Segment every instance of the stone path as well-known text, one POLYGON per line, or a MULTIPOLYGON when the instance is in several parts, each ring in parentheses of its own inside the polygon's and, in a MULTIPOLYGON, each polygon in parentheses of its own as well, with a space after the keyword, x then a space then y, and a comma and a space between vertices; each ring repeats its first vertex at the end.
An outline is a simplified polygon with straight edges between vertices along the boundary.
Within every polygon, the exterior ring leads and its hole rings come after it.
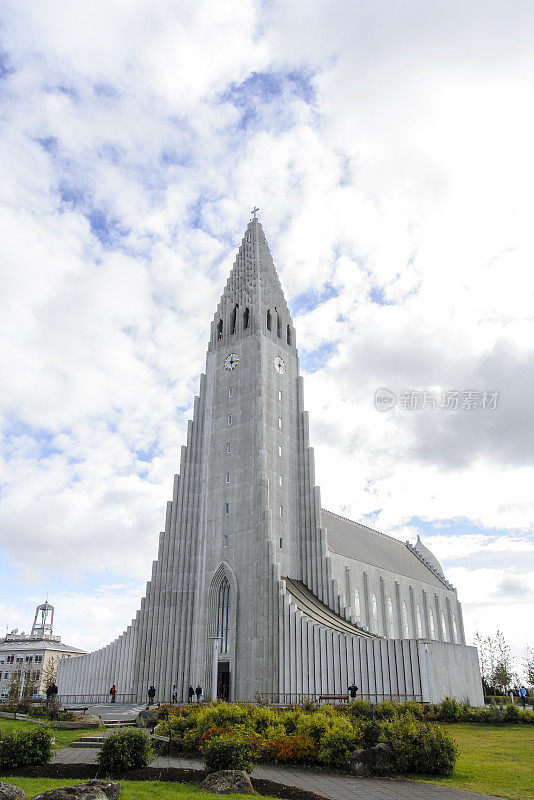
MULTIPOLYGON (((333 800, 503 800, 494 797, 432 784, 418 783, 413 781, 372 778, 374 779, 359 778, 331 773, 327 774, 311 768, 298 768, 263 765, 255 768, 252 774, 252 778, 265 779, 290 786, 295 786, 333 800)), ((79 748, 65 748, 57 752, 52 760, 52 764, 95 764, 99 750, 79 748)), ((160 756, 151 764, 149 768, 170 768, 199 770, 203 768, 200 761, 160 756)))

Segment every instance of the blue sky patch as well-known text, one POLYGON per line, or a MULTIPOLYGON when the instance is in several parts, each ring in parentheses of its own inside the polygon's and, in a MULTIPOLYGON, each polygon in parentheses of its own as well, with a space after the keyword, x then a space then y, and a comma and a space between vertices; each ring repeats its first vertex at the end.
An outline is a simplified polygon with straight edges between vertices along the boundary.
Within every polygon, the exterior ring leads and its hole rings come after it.
POLYGON ((339 292, 332 284, 326 283, 319 291, 315 289, 310 289, 291 298, 291 310, 293 318, 300 314, 308 313, 332 298, 338 296, 339 292))
POLYGON ((36 428, 14 418, 2 432, 3 449, 6 460, 10 460, 13 456, 19 445, 21 439, 28 439, 33 441, 33 449, 32 456, 40 460, 50 457, 52 455, 59 454, 63 451, 54 444, 56 433, 49 430, 36 428))
POLYGON ((320 369, 325 365, 336 350, 336 344, 334 343, 328 342, 313 350, 300 350, 300 361, 304 373, 313 373, 320 369))

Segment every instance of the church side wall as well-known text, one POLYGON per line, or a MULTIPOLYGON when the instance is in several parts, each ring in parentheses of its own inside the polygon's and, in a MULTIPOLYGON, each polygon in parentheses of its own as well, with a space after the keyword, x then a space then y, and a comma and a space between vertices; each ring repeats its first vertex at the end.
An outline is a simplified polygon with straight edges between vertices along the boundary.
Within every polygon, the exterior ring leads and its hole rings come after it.
POLYGON ((419 642, 418 647, 421 662, 426 694, 429 702, 438 703, 446 697, 456 698, 460 702, 467 701, 474 706, 484 706, 484 698, 478 660, 477 649, 473 647, 432 641, 427 643, 419 642))

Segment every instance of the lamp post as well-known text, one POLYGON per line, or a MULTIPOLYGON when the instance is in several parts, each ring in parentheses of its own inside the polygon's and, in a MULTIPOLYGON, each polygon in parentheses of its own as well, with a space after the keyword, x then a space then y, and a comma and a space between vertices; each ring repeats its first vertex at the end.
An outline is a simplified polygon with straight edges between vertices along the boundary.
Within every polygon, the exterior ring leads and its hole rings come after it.
POLYGON ((212 657, 212 670, 211 693, 211 697, 212 701, 217 701, 217 689, 218 667, 218 657, 220 637, 210 637, 210 642, 211 640, 213 644, 212 657))

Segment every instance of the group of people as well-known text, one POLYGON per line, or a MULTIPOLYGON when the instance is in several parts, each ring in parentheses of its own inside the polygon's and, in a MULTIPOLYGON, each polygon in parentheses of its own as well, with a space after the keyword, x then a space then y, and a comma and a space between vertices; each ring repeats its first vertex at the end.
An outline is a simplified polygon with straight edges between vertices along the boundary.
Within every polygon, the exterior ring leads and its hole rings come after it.
MULTIPOLYGON (((202 700, 203 692, 202 688, 199 683, 195 689, 189 684, 188 691, 188 701, 189 703, 193 702, 196 694, 196 700, 199 704, 202 700)), ((153 705, 156 694, 156 689, 154 685, 150 685, 148 692, 148 705, 153 705)), ((178 693, 176 685, 173 683, 172 692, 172 699, 171 701, 173 704, 178 702, 178 693)), ((115 702, 115 684, 110 688, 111 702, 115 702)))

